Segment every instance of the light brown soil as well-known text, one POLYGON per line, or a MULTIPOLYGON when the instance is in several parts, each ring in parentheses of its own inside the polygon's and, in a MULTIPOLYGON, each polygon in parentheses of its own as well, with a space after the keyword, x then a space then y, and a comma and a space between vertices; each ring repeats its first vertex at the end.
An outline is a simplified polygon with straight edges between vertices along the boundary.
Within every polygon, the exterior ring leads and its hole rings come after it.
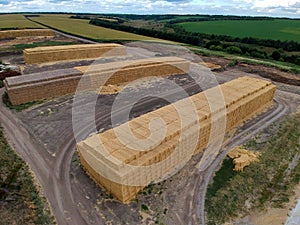
POLYGON ((244 218, 240 219, 237 220, 231 223, 236 225, 240 224, 259 225, 281 225, 285 223, 288 217, 288 215, 290 211, 297 203, 297 201, 300 195, 300 184, 299 184, 295 187, 294 191, 294 195, 290 197, 290 202, 286 203, 284 208, 269 208, 265 210, 262 212, 256 211, 252 213, 248 216, 244 218))

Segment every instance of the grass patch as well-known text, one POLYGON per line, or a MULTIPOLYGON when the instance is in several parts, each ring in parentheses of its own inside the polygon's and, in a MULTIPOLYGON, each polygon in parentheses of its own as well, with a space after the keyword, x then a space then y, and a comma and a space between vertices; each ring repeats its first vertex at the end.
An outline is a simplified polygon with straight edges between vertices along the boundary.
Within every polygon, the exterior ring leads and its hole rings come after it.
POLYGON ((45 41, 43 42, 37 42, 30 44, 19 44, 12 46, 15 48, 13 49, 21 50, 29 48, 32 48, 46 46, 52 46, 67 45, 78 44, 75 42, 66 42, 50 41, 45 41))
POLYGON ((0 210, 1 224, 55 224, 54 219, 50 214, 49 207, 45 200, 40 196, 26 163, 11 149, 6 140, 1 127, 0 128, 0 162, 1 160, 0 169, 0 210))
MULTIPOLYGON (((259 149, 262 153, 259 162, 255 162, 245 168, 243 172, 235 172, 229 169, 232 165, 226 158, 221 168, 217 173, 212 184, 209 185, 205 204, 205 208, 207 215, 207 224, 211 225, 216 224, 222 224, 235 216, 248 213, 253 209, 257 209, 264 210, 267 206, 278 207, 283 207, 293 192, 293 188, 300 180, 300 166, 299 162, 292 166, 291 161, 299 154, 300 142, 299 144, 300 130, 300 111, 288 117, 281 125, 276 135, 271 138, 263 145, 259 149)), ((252 139, 251 146, 255 145, 252 139)))
POLYGON ((45 102, 43 101, 34 101, 18 105, 12 105, 10 101, 7 93, 5 92, 2 97, 2 100, 5 105, 9 108, 17 111, 18 112, 22 111, 31 107, 35 105, 41 104, 45 102))
POLYGON ((224 187, 228 184, 229 184, 230 180, 231 179, 238 173, 234 171, 233 170, 234 166, 233 161, 233 159, 226 157, 223 162, 222 165, 221 169, 216 173, 213 179, 213 181, 209 186, 207 192, 207 197, 209 198, 215 195, 219 189, 223 188, 224 187))

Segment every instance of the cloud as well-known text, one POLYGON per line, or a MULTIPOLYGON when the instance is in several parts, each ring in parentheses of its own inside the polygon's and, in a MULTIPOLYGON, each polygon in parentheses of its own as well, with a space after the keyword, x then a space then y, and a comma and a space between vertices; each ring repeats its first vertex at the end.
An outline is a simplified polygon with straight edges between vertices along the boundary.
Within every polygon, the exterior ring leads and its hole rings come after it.
POLYGON ((296 17, 300 18, 300 0, 282 0, 278 1, 274 0, 228 0, 224 1, 218 0, 148 0, 103 0, 99 1, 95 0, 75 0, 71 1, 63 0, 14 0, 8 1, 4 0, 0 0, 0 12, 27 12, 31 11, 36 12, 79 12, 104 13, 121 13, 144 14, 167 14, 171 13, 186 14, 214 14, 247 15, 281 16, 288 17, 296 17))
POLYGON ((284 7, 289 7, 296 4, 300 2, 297 0, 282 0, 278 1, 270 0, 255 0, 253 4, 254 4, 255 7, 262 8, 279 7, 286 8, 284 7))

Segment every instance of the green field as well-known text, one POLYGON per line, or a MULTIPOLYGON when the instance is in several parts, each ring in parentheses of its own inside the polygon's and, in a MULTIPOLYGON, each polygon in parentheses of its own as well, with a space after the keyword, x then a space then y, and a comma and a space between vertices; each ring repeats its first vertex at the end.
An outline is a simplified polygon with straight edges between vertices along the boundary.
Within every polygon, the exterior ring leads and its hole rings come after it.
POLYGON ((90 25, 88 20, 80 19, 70 19, 68 15, 41 15, 40 17, 36 17, 32 18, 33 20, 62 31, 76 35, 92 39, 99 40, 130 40, 143 41, 147 40, 156 41, 164 41, 162 40, 153 38, 120 31, 115 30, 101 27, 92 25, 90 25))
POLYGON ((17 28, 41 28, 42 26, 28 20, 22 15, 20 14, 6 14, 4 15, 0 15, 0 29, 17 28))
POLYGON ((178 25, 183 26, 187 31, 194 32, 212 34, 233 36, 234 37, 252 37, 264 39, 270 39, 286 41, 287 40, 292 40, 300 42, 300 20, 288 20, 278 19, 276 20, 261 20, 263 21, 255 20, 228 20, 216 21, 194 22, 190 22, 178 23, 178 25))

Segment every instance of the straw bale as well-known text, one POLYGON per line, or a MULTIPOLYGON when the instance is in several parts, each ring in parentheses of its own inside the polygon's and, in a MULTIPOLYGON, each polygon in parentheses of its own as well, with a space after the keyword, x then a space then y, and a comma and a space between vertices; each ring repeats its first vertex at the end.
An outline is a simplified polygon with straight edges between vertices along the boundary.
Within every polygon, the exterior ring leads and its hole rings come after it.
POLYGON ((98 65, 90 71, 83 75, 84 69, 64 69, 31 74, 30 75, 7 78, 5 81, 6 90, 13 105, 39 100, 48 99, 68 94, 75 94, 80 80, 81 91, 88 90, 93 90, 104 84, 105 82, 105 76, 112 75, 112 79, 105 83, 109 85, 114 85, 119 83, 123 83, 129 80, 132 82, 133 78, 128 78, 132 73, 136 73, 139 75, 133 79, 136 79, 148 76, 166 76, 176 74, 186 73, 187 72, 177 68, 178 67, 184 67, 188 68, 189 64, 186 60, 175 57, 161 57, 157 58, 154 58, 142 60, 134 60, 117 62, 98 65), (146 66, 148 72, 140 73, 144 66, 146 66), (162 70, 166 63, 170 70, 162 70), (123 70, 122 66, 128 69, 123 70), (140 65, 137 67, 133 65, 140 65))
POLYGON ((21 30, 8 30, 0 31, 0 39, 18 38, 25 37, 53 37, 55 36, 55 32, 53 30, 47 29, 23 29, 21 30))
POLYGON ((241 147, 239 146, 235 146, 228 154, 228 156, 233 159, 234 159, 233 161, 235 165, 234 171, 243 171, 243 169, 251 164, 251 162, 257 161, 261 154, 260 152, 255 152, 244 149, 241 147))
POLYGON ((23 50, 24 59, 27 64, 44 63, 51 62, 68 60, 89 59, 102 57, 125 56, 126 54, 126 49, 124 46, 117 44, 82 44, 78 45, 65 45, 61 46, 39 47, 27 49, 23 50))

